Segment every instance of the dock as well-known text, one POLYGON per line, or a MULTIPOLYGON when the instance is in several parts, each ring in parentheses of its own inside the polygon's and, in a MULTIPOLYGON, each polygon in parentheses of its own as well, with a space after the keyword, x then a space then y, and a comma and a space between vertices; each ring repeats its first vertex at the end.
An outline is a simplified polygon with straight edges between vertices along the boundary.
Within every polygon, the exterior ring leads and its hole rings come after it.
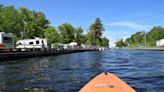
POLYGON ((16 51, 3 53, 0 53, 0 62, 11 60, 23 59, 37 57, 49 56, 53 56, 63 54, 75 53, 79 52, 94 51, 98 51, 98 49, 83 49, 79 50, 54 50, 40 51, 18 51, 20 52, 16 51))

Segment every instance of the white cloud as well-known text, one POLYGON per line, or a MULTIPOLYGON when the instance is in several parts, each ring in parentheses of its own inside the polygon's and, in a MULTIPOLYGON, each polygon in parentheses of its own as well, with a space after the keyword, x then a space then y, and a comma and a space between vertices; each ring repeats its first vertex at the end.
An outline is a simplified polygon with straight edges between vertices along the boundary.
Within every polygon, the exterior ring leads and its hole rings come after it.
POLYGON ((161 18, 162 17, 164 17, 164 14, 159 15, 150 17, 148 17, 147 18, 137 21, 135 21, 140 23, 143 22, 150 21, 161 18))
POLYGON ((107 37, 110 41, 109 44, 110 42, 110 47, 115 47, 115 39, 112 38, 114 37, 109 36, 107 37))
POLYGON ((115 42, 120 39, 124 39, 124 40, 129 37, 130 34, 129 31, 121 30, 111 30, 109 31, 108 29, 106 32, 105 30, 104 36, 108 38, 109 40, 110 38, 110 47, 115 47, 115 42))
POLYGON ((141 30, 147 30, 148 28, 148 26, 146 26, 134 23, 135 22, 112 22, 114 23, 110 23, 107 25, 114 26, 118 26, 127 27, 132 29, 141 30))
POLYGON ((123 31, 120 31, 121 34, 128 35, 130 33, 127 31, 121 30, 123 31))
POLYGON ((125 35, 129 32, 123 31, 122 31, 112 30, 114 31, 110 30, 111 31, 108 30, 104 32, 104 36, 108 38, 110 41, 110 47, 115 47, 115 43, 117 39, 121 39, 122 37, 127 36, 125 35))
POLYGON ((149 25, 150 26, 146 25, 141 25, 140 23, 134 22, 110 22, 112 23, 108 23, 108 25, 107 29, 108 29, 105 33, 104 35, 110 39, 110 43, 111 47, 114 47, 115 46, 115 42, 119 39, 121 39, 125 40, 127 38, 132 34, 138 31, 147 31, 151 29, 153 27, 149 25))

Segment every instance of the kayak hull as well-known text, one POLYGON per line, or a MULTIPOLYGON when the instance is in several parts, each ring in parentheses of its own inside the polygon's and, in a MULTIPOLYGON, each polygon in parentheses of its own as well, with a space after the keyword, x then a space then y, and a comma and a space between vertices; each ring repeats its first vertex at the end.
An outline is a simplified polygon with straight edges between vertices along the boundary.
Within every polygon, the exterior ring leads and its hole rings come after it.
POLYGON ((137 92, 126 83, 120 79, 116 76, 110 73, 102 73, 100 74, 94 78, 89 82, 82 88, 81 88, 79 92, 137 92))

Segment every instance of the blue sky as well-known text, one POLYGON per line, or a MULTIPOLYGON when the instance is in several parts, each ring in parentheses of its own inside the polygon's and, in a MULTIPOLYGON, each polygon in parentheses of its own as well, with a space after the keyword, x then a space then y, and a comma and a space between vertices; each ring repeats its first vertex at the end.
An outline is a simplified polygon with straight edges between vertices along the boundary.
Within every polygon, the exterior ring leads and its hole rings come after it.
POLYGON ((101 18, 102 22, 103 23, 106 30, 103 35, 107 37, 111 40, 111 44, 113 47, 115 40, 128 37, 132 34, 138 31, 148 31, 154 26, 164 26, 164 9, 163 4, 164 6, 164 0, 0 0, 0 3, 4 5, 5 6, 14 5, 16 8, 23 7, 29 8, 31 10, 44 12, 46 16, 50 21, 53 26, 57 27, 57 26, 66 22, 70 23, 75 27, 81 26, 84 29, 85 33, 86 33, 90 25, 94 22, 97 17, 101 18))

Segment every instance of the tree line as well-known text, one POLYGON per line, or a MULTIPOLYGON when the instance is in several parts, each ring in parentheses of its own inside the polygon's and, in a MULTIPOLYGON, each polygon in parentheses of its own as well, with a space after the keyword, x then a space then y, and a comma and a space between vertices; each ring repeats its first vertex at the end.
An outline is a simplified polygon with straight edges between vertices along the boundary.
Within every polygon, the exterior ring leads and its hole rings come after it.
POLYGON ((137 32, 134 34, 133 34, 128 38, 124 41, 123 40, 123 39, 117 41, 116 43, 116 47, 122 48, 123 47, 133 47, 146 46, 144 47, 148 46, 149 47, 154 46, 156 45, 156 41, 162 39, 164 39, 164 28, 160 26, 157 26, 153 27, 150 31, 146 32, 142 31, 141 32, 137 32))
POLYGON ((109 39, 106 39, 108 38, 102 36, 102 35, 105 30, 101 21, 100 18, 96 18, 95 22, 90 26, 88 31, 86 35, 82 32, 85 31, 80 27, 75 28, 69 23, 65 23, 60 25, 56 28, 50 25, 50 21, 48 20, 43 12, 40 12, 32 11, 26 8, 22 7, 21 7, 18 9, 17 9, 13 6, 8 6, 6 7, 1 4, 0 5, 0 32, 9 32, 13 33, 15 37, 15 41, 19 40, 20 39, 28 39, 36 37, 47 38, 48 42, 51 43, 60 43, 67 44, 73 41, 77 42, 79 45, 83 43, 84 44, 97 46, 101 46, 108 47, 109 45, 109 39))

